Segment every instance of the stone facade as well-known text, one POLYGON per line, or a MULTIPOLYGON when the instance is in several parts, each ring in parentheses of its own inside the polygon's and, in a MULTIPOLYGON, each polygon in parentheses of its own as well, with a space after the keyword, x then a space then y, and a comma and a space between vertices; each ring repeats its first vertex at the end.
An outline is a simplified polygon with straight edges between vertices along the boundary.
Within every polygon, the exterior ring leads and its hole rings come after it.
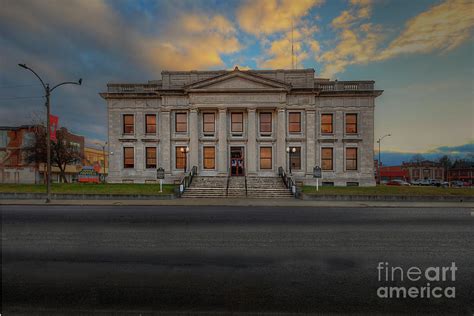
POLYGON ((373 147, 374 141, 374 99, 383 92, 374 88, 374 81, 333 81, 315 77, 314 69, 290 70, 256 70, 242 71, 237 68, 232 71, 162 71, 162 79, 144 84, 108 84, 108 91, 100 94, 107 101, 108 113, 108 134, 110 149, 110 165, 108 181, 114 183, 128 182, 143 183, 156 181, 156 167, 165 168, 166 182, 172 182, 182 176, 184 171, 176 160, 181 147, 190 149, 188 153, 183 153, 187 171, 193 166, 197 166, 199 175, 208 176, 247 175, 252 176, 277 176, 279 166, 288 171, 290 158, 294 178, 309 184, 316 183, 312 173, 315 166, 331 166, 330 170, 323 170, 321 181, 329 185, 374 185, 373 147), (331 132, 322 133, 322 116, 327 114, 332 115, 331 132), (156 147, 156 159, 146 160, 146 147, 156 147), (322 148, 332 148, 332 163, 325 155, 324 164, 321 154, 322 148), (124 148, 128 148, 127 155, 134 162, 125 168, 124 148), (146 115, 155 117, 156 123, 154 127, 146 123, 146 115), (214 129, 210 122, 204 127, 204 115, 214 119, 214 129), (123 123, 128 113, 127 121, 128 127, 123 123), (349 153, 350 149, 351 161, 347 160, 349 153), (153 132, 146 133, 147 127, 153 132), (179 118, 177 113, 185 114, 179 118))

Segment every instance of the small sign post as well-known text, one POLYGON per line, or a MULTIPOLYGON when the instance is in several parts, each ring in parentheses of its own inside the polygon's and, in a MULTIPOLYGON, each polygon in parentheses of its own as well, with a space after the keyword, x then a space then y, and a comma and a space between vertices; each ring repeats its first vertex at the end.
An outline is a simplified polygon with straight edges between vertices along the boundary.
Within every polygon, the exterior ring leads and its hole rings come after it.
POLYGON ((319 178, 323 177, 322 176, 321 168, 319 166, 315 166, 313 169, 313 177, 316 178, 316 185, 317 193, 319 190, 319 178))
POLYGON ((160 193, 162 193, 162 184, 165 174, 165 170, 161 167, 157 169, 157 179, 161 180, 160 181, 160 193))

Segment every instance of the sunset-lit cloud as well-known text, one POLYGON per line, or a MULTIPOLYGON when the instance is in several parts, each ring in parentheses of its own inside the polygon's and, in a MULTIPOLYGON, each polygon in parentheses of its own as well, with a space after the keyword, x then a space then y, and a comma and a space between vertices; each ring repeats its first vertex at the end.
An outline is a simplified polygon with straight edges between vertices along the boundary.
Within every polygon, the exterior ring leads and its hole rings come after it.
POLYGON ((293 23, 309 13, 310 9, 323 3, 323 0, 262 0, 258 1, 248 0, 237 10, 237 20, 241 28, 246 32, 257 36, 266 35, 289 30, 293 23))
POLYGON ((472 30, 474 26, 474 2, 470 0, 455 0, 451 1, 446 1, 420 14, 407 22, 405 28, 401 34, 394 40, 380 54, 376 59, 385 59, 392 58, 396 55, 414 53, 428 53, 434 51, 446 52, 457 47, 470 38, 472 30))

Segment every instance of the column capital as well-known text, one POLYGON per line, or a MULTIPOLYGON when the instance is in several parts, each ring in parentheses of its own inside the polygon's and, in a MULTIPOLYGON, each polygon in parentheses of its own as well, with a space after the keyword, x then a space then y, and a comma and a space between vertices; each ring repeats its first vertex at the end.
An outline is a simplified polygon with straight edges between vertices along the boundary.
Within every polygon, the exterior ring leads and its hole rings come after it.
POLYGON ((227 107, 219 107, 218 109, 220 113, 225 112, 227 112, 227 107))
POLYGON ((256 112, 256 107, 248 107, 247 110, 249 112, 256 112))

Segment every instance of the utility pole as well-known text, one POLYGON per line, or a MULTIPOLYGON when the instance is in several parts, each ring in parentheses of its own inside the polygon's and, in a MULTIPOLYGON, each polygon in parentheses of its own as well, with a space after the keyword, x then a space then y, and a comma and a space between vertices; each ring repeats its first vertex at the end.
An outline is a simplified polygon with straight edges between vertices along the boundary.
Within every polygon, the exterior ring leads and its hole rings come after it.
POLYGON ((63 82, 52 87, 51 89, 48 82, 46 85, 39 75, 32 69, 25 64, 17 64, 22 68, 26 69, 32 72, 40 81, 43 87, 45 92, 45 96, 46 100, 45 105, 47 109, 47 137, 46 141, 47 159, 47 194, 46 203, 50 203, 51 199, 51 156, 50 123, 50 95, 53 90, 62 85, 70 84, 81 85, 82 83, 82 79, 79 79, 78 82, 63 82))

